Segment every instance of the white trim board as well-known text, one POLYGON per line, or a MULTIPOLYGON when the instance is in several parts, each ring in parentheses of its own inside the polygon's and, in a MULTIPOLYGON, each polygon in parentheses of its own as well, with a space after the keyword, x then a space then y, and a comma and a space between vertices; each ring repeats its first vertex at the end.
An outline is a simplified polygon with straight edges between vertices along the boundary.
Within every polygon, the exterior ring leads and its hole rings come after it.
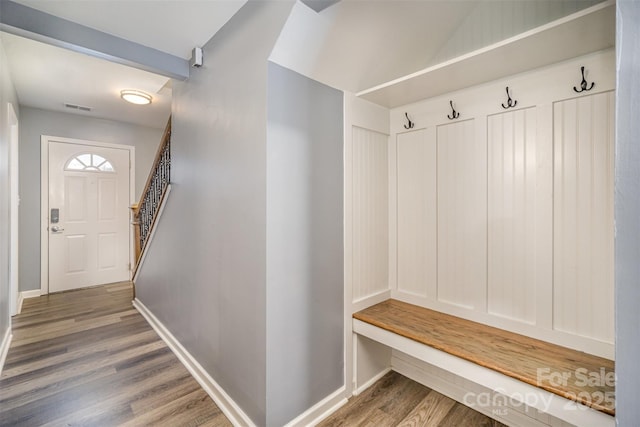
POLYGON ((354 319, 353 326, 354 333, 362 335, 417 359, 426 362, 435 367, 460 377, 505 396, 509 399, 548 414, 570 424, 582 427, 614 427, 616 418, 510 377, 444 352, 359 320, 354 319))
POLYGON ((36 289, 32 290, 22 291, 20 293, 23 299, 33 298, 41 296, 42 294, 40 289, 36 289))
POLYGON ((223 389, 207 372, 198 362, 140 300, 136 298, 133 301, 133 305, 147 321, 150 325, 167 345, 205 391, 212 399, 234 426, 243 427, 251 427, 256 426, 252 421, 223 389))
POLYGON ((19 292, 18 300, 17 313, 15 314, 20 314, 21 312, 23 303, 25 299, 31 298, 35 298, 41 296, 41 291, 40 289, 37 289, 33 290, 23 291, 19 292))
POLYGON ((22 292, 19 292, 15 310, 15 315, 21 314, 24 297, 22 292))
POLYGON ((361 385, 358 385, 357 389, 353 392, 354 396, 358 396, 359 395, 374 384, 381 379, 388 373, 392 370, 392 367, 388 367, 383 370, 377 374, 361 385))
POLYGON ((346 390, 346 386, 343 386, 307 410, 285 425, 284 427, 314 427, 349 401, 345 398, 346 390))
MULTIPOLYGON (((48 192, 49 184, 49 142, 60 142, 64 143, 98 147, 120 149, 129 151, 129 159, 130 163, 129 174, 129 207, 135 202, 135 147, 130 145, 106 143, 94 141, 43 135, 41 137, 41 184, 40 188, 41 196, 40 220, 41 236, 40 244, 41 260, 40 259, 41 287, 40 291, 43 296, 49 293, 48 256, 49 232, 48 234, 49 196, 48 192)), ((134 265, 134 259, 135 255, 131 249, 133 244, 134 235, 133 230, 133 225, 129 229, 130 265, 134 265)), ((131 269, 129 275, 131 280, 131 269)))
POLYGON ((10 230, 9 271, 10 289, 9 293, 10 301, 10 314, 14 315, 19 313, 20 298, 19 293, 19 195, 19 122, 13 104, 9 102, 7 107, 9 134, 9 190, 10 196, 9 219, 10 230))
POLYGON ((1 343, 0 344, 0 375, 1 375, 4 365, 10 346, 13 336, 11 332, 11 327, 9 326, 6 330, 1 343))

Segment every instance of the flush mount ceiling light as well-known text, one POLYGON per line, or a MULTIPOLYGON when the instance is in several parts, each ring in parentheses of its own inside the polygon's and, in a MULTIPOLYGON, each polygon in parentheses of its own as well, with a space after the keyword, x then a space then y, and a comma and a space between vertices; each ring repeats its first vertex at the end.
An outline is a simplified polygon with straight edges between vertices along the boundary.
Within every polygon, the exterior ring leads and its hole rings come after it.
POLYGON ((146 105, 152 103, 152 97, 144 92, 136 90, 121 90, 121 98, 128 102, 135 104, 142 105, 146 105))

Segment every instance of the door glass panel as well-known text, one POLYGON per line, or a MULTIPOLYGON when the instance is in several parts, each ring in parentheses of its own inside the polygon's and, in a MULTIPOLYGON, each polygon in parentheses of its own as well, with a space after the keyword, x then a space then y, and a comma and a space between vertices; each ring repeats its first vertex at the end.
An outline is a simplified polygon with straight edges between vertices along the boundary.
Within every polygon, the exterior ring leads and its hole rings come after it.
POLYGON ((116 172, 110 161, 99 155, 93 154, 81 154, 72 158, 66 163, 65 170, 70 171, 85 171, 108 172, 116 172))
POLYGON ((78 159, 74 158, 68 163, 68 164, 66 168, 64 169, 69 170, 83 170, 85 167, 85 165, 81 163, 78 159))

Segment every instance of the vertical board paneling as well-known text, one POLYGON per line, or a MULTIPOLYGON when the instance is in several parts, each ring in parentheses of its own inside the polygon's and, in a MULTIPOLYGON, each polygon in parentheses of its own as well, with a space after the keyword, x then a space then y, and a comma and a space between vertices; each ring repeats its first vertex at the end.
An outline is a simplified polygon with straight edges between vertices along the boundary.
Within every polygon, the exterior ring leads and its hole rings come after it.
POLYGON ((436 297, 437 263, 436 230, 437 224, 436 191, 436 146, 433 130, 422 129, 397 135, 397 245, 398 290, 423 297, 436 297))
POLYGON ((537 152, 536 137, 536 111, 534 107, 522 110, 488 116, 488 311, 492 314, 530 323, 535 323, 536 299, 536 188, 537 152))
POLYGON ((611 343, 614 339, 613 266, 613 207, 614 99, 613 91, 554 103, 554 282, 553 321, 554 329, 611 343))
POLYGON ((486 293, 487 206, 486 139, 476 139, 475 120, 468 120, 437 127, 437 176, 438 224, 437 228, 438 262, 438 279, 437 296, 438 300, 471 309, 479 309, 486 293))
POLYGON ((388 289, 388 136, 371 130, 353 126, 352 131, 352 180, 353 210, 352 216, 353 256, 353 301, 384 291, 388 289))
MULTIPOLYGON (((608 50, 540 69, 392 109, 390 114, 389 167, 389 279, 390 297, 611 359, 614 355, 613 304, 613 190, 615 54, 608 50), (593 91, 577 95, 572 89, 581 66, 585 66, 588 81, 597 81, 593 91), (449 99, 463 112, 462 120, 445 120, 449 99), (518 101, 517 109, 502 109, 507 85, 511 96, 518 101), (433 205, 432 189, 435 185, 435 236, 429 233, 434 220, 429 210, 433 205), (406 129, 407 115, 423 130, 406 129), (435 169, 435 184, 431 180, 435 169)), ((527 14, 541 5, 527 5, 515 19, 534 19, 527 14)), ((504 4, 504 11, 521 7, 504 4)), ((482 5, 486 12, 498 5, 482 5)))

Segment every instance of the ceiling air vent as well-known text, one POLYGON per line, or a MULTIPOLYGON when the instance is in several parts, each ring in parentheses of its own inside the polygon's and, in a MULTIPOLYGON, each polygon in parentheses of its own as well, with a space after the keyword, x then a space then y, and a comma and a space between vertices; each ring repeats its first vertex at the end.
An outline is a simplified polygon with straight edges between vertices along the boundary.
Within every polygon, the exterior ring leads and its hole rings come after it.
POLYGON ((78 105, 69 103, 65 103, 64 106, 67 108, 88 112, 92 111, 92 107, 78 105))

